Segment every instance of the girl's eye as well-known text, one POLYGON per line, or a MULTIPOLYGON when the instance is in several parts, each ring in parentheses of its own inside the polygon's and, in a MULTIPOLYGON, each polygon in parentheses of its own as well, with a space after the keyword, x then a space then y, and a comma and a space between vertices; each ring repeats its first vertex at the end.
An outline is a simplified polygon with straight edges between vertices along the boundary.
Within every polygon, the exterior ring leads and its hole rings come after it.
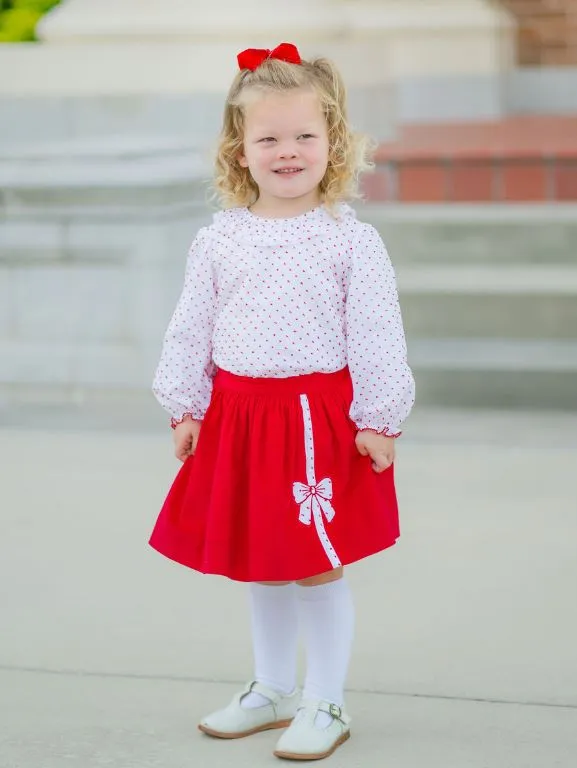
POLYGON ((275 141, 274 137, 266 137, 260 140, 262 142, 273 142, 275 141))
POLYGON ((299 137, 306 139, 313 138, 315 137, 311 134, 310 134, 306 133, 308 134, 303 134, 299 137))

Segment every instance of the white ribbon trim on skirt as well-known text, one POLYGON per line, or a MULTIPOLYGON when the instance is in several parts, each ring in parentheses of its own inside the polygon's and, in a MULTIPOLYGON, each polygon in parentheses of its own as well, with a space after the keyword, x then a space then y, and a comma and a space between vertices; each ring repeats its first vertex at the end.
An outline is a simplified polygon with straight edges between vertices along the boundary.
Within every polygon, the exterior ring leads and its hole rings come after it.
POLYGON ((293 485, 293 493, 295 500, 300 506, 299 521, 306 525, 310 525, 313 520, 321 544, 333 568, 339 568, 342 564, 329 538, 324 525, 323 515, 329 523, 334 519, 335 511, 331 503, 333 492, 331 478, 325 478, 317 484, 315 470, 315 458, 313 430, 309 402, 306 395, 301 395, 300 399, 304 424, 305 448, 307 485, 296 481, 293 485))

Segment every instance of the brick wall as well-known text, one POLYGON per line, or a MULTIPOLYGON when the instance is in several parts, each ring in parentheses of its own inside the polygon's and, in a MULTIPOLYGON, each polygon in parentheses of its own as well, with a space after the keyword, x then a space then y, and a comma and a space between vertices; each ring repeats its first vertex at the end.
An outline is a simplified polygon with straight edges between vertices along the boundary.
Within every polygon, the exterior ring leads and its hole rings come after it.
POLYGON ((519 24, 519 64, 526 66, 577 66, 577 0, 502 0, 503 3, 517 19, 519 24))

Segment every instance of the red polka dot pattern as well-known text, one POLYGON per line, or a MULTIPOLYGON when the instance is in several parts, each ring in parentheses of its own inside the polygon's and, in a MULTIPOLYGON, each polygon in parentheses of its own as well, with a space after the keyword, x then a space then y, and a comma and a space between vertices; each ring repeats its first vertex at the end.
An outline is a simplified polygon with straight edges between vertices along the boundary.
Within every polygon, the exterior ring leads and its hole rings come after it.
POLYGON ((372 226, 359 222, 350 206, 341 204, 335 217, 321 206, 305 214, 290 219, 264 219, 241 207, 217 213, 211 226, 200 230, 189 252, 183 290, 166 334, 152 390, 162 405, 177 421, 186 413, 202 419, 210 401, 213 375, 218 367, 238 375, 256 377, 287 377, 317 372, 330 373, 349 365, 355 391, 350 416, 360 429, 368 428, 389 435, 397 434, 414 401, 414 380, 406 359, 407 352, 393 268, 380 236, 372 226))

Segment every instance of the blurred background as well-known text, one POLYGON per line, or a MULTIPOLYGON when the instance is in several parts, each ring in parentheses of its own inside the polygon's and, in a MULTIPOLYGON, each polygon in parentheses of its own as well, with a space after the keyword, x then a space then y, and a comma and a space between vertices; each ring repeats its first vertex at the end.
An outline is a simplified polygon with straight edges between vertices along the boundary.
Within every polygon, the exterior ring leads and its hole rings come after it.
POLYGON ((295 42, 306 56, 328 55, 337 61, 349 86, 352 121, 379 141, 375 172, 366 176, 359 215, 379 228, 395 263, 418 401, 399 447, 396 475, 404 536, 384 557, 366 559, 347 570, 358 601, 358 631, 347 693, 359 738, 335 765, 379 766, 385 755, 396 767, 574 768, 577 751, 577 615, 573 609, 577 579, 575 478, 577 474, 577 1, 573 0, 67 0, 0 0, 0 581, 8 586, 0 604, 0 761, 2 768, 177 766, 270 766, 267 736, 226 748, 192 736, 196 719, 229 698, 252 666, 244 586, 198 575, 159 557, 147 547, 148 536, 176 470, 167 418, 149 392, 163 337, 182 283, 188 245, 215 210, 210 194, 212 159, 223 103, 241 49, 295 42))
POLYGON ((198 226, 210 221, 211 154, 219 127, 223 96, 234 74, 236 53, 247 46, 270 47, 283 40, 296 41, 306 56, 325 54, 337 60, 349 85, 353 122, 379 140, 376 171, 366 177, 361 215, 380 229, 396 266, 413 366, 419 383, 418 405, 531 409, 576 409, 577 401, 577 4, 572 0, 296 0, 292 2, 160 0, 0 0, 0 414, 8 423, 19 422, 34 407, 80 406, 112 398, 146 400, 163 333, 181 285, 186 249, 198 226))

